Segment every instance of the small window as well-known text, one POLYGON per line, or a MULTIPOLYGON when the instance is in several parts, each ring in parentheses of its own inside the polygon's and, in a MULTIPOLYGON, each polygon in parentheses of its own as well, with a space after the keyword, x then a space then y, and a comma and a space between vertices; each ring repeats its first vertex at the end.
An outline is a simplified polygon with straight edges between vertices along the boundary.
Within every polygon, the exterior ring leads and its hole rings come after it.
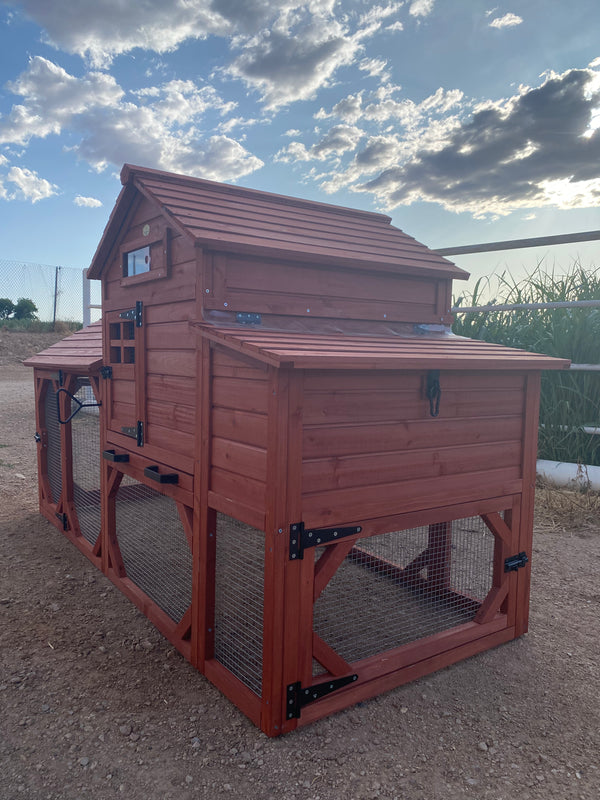
POLYGON ((136 250, 124 253, 123 258, 123 277, 129 277, 145 273, 150 271, 150 247, 146 246, 136 250))

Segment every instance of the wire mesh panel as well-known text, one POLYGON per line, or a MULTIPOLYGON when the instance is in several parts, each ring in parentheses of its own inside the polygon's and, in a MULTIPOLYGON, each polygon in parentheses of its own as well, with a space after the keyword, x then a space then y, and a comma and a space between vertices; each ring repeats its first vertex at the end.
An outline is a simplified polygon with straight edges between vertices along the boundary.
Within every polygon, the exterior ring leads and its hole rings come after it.
POLYGON ((151 488, 124 475, 116 497, 116 535, 127 577, 132 581, 175 622, 180 622, 191 603, 192 589, 192 556, 175 502, 170 498, 151 488))
MULTIPOLYGON (((71 421, 73 478, 73 499, 82 535, 90 544, 94 545, 100 532, 101 522, 100 481, 100 431, 98 407, 91 406, 81 408, 71 421)), ((75 396, 82 403, 95 403, 93 392, 87 379, 78 379, 75 396)))
POLYGON ((264 574, 264 533, 227 516, 219 513, 217 517, 216 540, 215 596, 215 658, 260 697, 262 687, 263 600, 264 574))
POLYGON ((58 503, 62 490, 62 454, 60 424, 58 420, 56 397, 52 384, 48 381, 44 403, 44 417, 47 436, 46 459, 48 479, 51 493, 51 499, 54 504, 58 503))
MULTIPOLYGON (((360 660, 440 632, 472 620, 492 586, 494 545, 494 537, 480 517, 456 521, 374 536, 358 541, 314 605, 314 632, 348 662, 360 660)), ((316 558, 324 551, 320 547, 316 558)))

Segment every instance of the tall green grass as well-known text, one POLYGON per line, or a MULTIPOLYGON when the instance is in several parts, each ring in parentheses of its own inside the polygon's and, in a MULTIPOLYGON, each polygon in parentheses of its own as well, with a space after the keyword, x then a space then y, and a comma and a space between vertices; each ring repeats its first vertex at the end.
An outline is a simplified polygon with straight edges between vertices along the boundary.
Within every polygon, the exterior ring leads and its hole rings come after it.
MULTIPOLYGON (((573 363, 600 364, 600 307, 545 310, 491 311, 456 315, 453 330, 456 334, 559 357, 569 358, 573 363)), ((545 371, 542 375, 538 458, 600 466, 600 435, 591 435, 582 431, 582 426, 600 427, 600 372, 581 372, 545 371)), ((555 270, 546 271, 542 262, 528 277, 518 281, 508 272, 490 279, 479 279, 472 293, 456 297, 453 305, 467 307, 492 304, 537 303, 600 299, 600 269, 587 270, 575 261, 566 274, 557 275, 555 270), (483 302, 484 293, 496 299, 483 302)))

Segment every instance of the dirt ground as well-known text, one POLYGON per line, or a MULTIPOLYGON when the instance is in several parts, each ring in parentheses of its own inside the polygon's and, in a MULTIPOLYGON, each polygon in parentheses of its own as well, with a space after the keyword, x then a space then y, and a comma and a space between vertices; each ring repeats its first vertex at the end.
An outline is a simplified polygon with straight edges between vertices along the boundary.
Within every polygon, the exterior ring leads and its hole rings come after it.
POLYGON ((269 740, 184 660, 114 586, 37 511, 32 374, 17 362, 51 342, 28 335, 0 334, 0 800, 73 800, 127 797, 133 800, 192 800, 196 798, 302 798, 306 800, 371 800, 454 800, 458 798, 539 800, 596 800, 600 795, 600 525, 593 499, 542 490, 536 523, 530 632, 520 639, 405 686, 277 740, 269 740))

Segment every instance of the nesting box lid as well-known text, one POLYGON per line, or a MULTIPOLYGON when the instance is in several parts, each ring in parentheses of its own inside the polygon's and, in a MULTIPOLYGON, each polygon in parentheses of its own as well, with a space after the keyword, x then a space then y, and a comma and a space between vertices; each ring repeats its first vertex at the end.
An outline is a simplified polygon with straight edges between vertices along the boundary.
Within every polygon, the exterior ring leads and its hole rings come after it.
POLYGON ((25 360, 23 364, 30 367, 39 368, 60 369, 77 374, 88 374, 98 371, 102 365, 102 322, 98 321, 70 335, 37 354, 25 360))
POLYGON ((449 334, 410 337, 331 334, 307 334, 287 331, 245 330, 197 324, 202 334, 207 338, 273 366, 299 369, 420 370, 440 369, 451 370, 531 370, 568 368, 570 361, 449 334))
POLYGON ((210 249, 325 264, 412 275, 466 279, 469 274, 391 224, 391 218, 386 215, 269 193, 211 181, 129 165, 124 165, 121 175, 123 187, 88 272, 89 279, 100 278, 113 245, 123 229, 128 211, 138 192, 152 202, 173 228, 192 239, 196 245, 210 249))

